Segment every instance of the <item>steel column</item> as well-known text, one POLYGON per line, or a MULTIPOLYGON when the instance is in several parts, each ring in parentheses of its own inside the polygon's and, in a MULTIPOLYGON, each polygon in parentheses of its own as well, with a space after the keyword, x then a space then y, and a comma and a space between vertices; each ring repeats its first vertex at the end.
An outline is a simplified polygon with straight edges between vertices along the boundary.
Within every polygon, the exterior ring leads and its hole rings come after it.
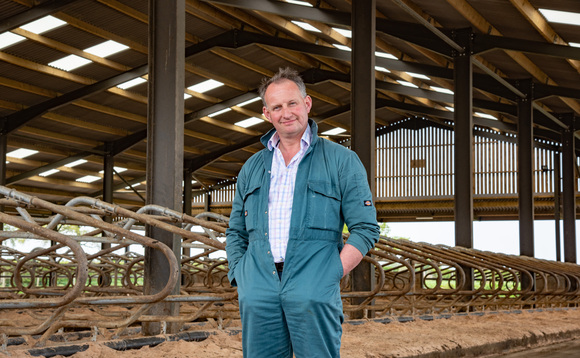
MULTIPOLYGON (((6 184, 6 164, 7 144, 7 138, 8 136, 4 134, 0 134, 0 185, 5 186, 6 184)), ((0 223, 0 231, 2 231, 4 227, 4 223, 0 223)), ((0 212, 4 212, 4 206, 0 206, 0 212)))
MULTIPOLYGON (((473 117, 473 76, 471 48, 471 30, 461 30, 456 33, 456 40, 462 47, 464 52, 454 51, 454 125, 455 129, 454 136, 454 192, 455 226, 455 245, 468 248, 473 248, 473 211, 474 177, 473 117)), ((473 267, 461 266, 465 273, 465 281, 463 289, 471 291, 474 287, 473 267)))
POLYGON ((469 248, 473 248, 473 199, 474 181, 473 177, 474 169, 473 148, 472 87, 473 75, 471 49, 471 32, 459 31, 456 38, 465 50, 461 53, 456 52, 454 58, 454 81, 455 85, 454 94, 454 123, 455 129, 454 142, 454 177, 455 223, 455 245, 469 248))
POLYGON ((574 133, 574 121, 571 120, 567 129, 563 130, 562 135, 562 175, 563 179, 562 192, 563 218, 564 250, 564 262, 577 263, 576 250, 576 194, 577 190, 576 169, 577 164, 576 161, 574 133))
MULTIPOLYGON (((185 5, 184 0, 149 0, 149 90, 147 132, 147 203, 159 205, 178 211, 182 210, 182 191, 184 139, 183 135, 184 127, 183 121, 184 111, 184 83, 185 5)), ((160 291, 167 284, 170 274, 168 261, 159 251, 148 248, 145 252, 145 281, 144 288, 145 294, 152 294, 160 291)), ((146 226, 146 235, 163 243, 172 249, 175 256, 179 258, 181 254, 181 236, 150 226, 146 226)), ((154 305, 148 313, 155 315, 170 315, 175 316, 179 314, 179 304, 165 302, 154 305)), ((143 331, 147 336, 161 333, 160 323, 143 323, 143 331)), ((175 333, 179 328, 175 324, 168 324, 168 333, 175 333)), ((179 279, 172 293, 179 294, 179 279)))
POLYGON ((556 261, 561 262, 561 239, 560 220, 561 212, 560 208, 561 202, 561 167, 560 163, 561 159, 561 155, 560 152, 554 152, 554 205, 555 231, 556 255, 556 261))
MULTIPOLYGON (((352 33, 351 106, 352 148, 359 156, 367 172, 367 176, 374 200, 376 193, 375 175, 376 171, 375 153, 376 147, 375 124, 375 55, 376 21, 376 0, 361 0, 352 2, 352 33)), ((352 271, 352 291, 370 291, 374 286, 374 270, 369 262, 363 261, 352 271)), ((363 318, 364 311, 352 312, 351 318, 363 318)), ((361 298, 355 298, 352 303, 357 304, 361 302, 361 298)))
POLYGON ((1 136, 0 134, 0 185, 5 186, 7 177, 6 172, 6 166, 7 144, 7 139, 8 135, 6 135, 2 134, 1 136))
POLYGON ((523 91, 527 97, 518 99, 518 126, 517 167, 518 168, 517 181, 519 204, 519 231, 520 255, 534 257, 534 183, 534 171, 533 130, 533 86, 531 82, 526 80, 523 91))

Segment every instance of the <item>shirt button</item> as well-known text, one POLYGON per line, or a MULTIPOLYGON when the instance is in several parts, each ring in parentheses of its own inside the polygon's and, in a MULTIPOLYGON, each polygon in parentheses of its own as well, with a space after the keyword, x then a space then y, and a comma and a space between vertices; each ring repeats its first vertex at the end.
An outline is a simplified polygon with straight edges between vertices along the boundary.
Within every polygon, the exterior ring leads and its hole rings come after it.
POLYGON ((267 236, 268 234, 266 231, 265 235, 267 236))
POLYGON ((273 273, 274 276, 276 273, 276 271, 271 272, 273 273))
POLYGON ((267 254, 270 254, 270 251, 268 251, 267 254))

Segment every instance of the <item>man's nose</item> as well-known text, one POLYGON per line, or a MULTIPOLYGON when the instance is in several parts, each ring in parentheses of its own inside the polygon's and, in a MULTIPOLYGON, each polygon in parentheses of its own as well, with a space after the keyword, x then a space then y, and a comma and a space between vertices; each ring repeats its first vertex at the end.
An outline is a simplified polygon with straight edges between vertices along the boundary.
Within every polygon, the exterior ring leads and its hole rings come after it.
POLYGON ((292 113, 289 107, 285 106, 283 106, 282 109, 282 116, 286 118, 287 117, 291 115, 292 113))

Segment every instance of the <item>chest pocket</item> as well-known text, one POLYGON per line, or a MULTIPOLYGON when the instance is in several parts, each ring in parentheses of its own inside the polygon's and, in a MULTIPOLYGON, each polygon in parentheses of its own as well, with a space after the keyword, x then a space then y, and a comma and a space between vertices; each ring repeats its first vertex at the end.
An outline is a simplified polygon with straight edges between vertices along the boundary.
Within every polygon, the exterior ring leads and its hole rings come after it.
POLYGON ((243 206, 244 210, 243 215, 245 216, 246 230, 250 232, 256 229, 258 225, 258 214, 260 211, 260 190, 261 186, 257 183, 248 189, 243 198, 243 206))
POLYGON ((308 183, 307 197, 307 214, 306 221, 309 228, 328 230, 339 232, 342 231, 340 216, 341 200, 340 192, 338 187, 329 182, 314 181, 308 183))

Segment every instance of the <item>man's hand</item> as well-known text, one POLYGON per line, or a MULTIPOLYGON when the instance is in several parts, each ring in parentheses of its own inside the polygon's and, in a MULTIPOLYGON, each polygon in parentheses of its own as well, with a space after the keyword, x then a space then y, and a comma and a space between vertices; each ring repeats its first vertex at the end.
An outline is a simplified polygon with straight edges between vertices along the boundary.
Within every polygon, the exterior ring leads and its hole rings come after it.
POLYGON ((345 244, 340 254, 340 256, 343 268, 343 277, 345 276, 353 269, 358 265, 363 258, 362 253, 358 249, 353 246, 349 244, 345 244))

